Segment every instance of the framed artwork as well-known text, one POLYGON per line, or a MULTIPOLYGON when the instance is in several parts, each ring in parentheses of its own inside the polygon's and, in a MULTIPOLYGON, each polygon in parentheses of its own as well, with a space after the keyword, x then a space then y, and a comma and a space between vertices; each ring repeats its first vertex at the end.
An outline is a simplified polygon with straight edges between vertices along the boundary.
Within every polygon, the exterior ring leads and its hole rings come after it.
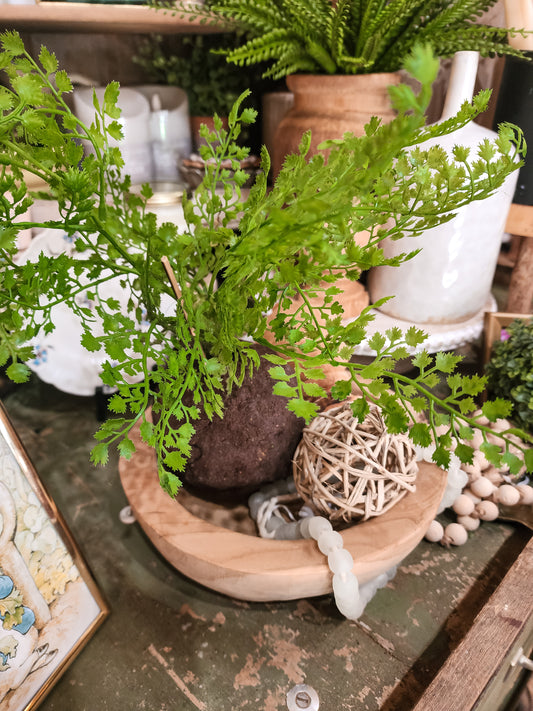
POLYGON ((37 706, 64 670, 86 643, 108 614, 109 610, 63 519, 42 484, 2 405, 0 403, 0 708, 4 711, 29 711, 37 706))

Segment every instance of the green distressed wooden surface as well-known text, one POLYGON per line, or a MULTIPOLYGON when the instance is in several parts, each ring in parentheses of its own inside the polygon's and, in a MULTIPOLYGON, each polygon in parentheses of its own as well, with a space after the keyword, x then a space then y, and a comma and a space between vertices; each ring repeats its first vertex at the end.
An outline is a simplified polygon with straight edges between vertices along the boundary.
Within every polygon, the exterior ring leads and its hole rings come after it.
POLYGON ((44 700, 41 711, 77 711, 145 709, 149 711, 234 711, 280 711, 286 709, 286 693, 297 683, 309 683, 318 693, 323 711, 368 710, 400 711, 409 709, 470 625, 475 616, 531 535, 526 528, 507 523, 483 524, 464 546, 453 550, 424 542, 406 559, 387 588, 379 591, 357 623, 342 619, 329 596, 293 602, 263 604, 235 601, 194 584, 168 565, 137 526, 121 524, 118 512, 128 504, 120 485, 116 458, 97 470, 89 464, 92 435, 97 426, 94 400, 66 395, 34 379, 29 384, 16 388, 3 402, 42 479, 67 522, 110 605, 111 615, 44 700))

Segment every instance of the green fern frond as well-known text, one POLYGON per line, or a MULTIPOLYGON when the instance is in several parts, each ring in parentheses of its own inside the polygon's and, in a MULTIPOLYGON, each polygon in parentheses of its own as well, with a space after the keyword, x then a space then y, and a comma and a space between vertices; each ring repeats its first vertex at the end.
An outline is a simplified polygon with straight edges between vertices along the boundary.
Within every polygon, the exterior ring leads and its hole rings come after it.
POLYGON ((372 28, 371 35, 380 41, 375 49, 374 55, 377 61, 379 57, 383 56, 391 46, 394 46, 404 32, 419 24, 426 2, 422 0, 391 0, 376 18, 372 28))
POLYGON ((343 73, 348 75, 353 74, 361 73, 361 70, 365 70, 369 69, 373 66, 372 62, 366 60, 361 57, 342 56, 338 58, 338 66, 342 68, 343 73))
POLYGON ((235 25, 258 36, 262 34, 278 27, 288 27, 284 17, 280 11, 279 4, 274 0, 262 0, 258 3, 253 0, 223 0, 222 2, 216 3, 211 7, 211 11, 216 14, 231 22, 235 25))
POLYGON ((414 45, 418 43, 429 44, 439 57, 448 57, 460 50, 480 51, 483 57, 496 54, 520 56, 520 52, 509 46, 507 42, 507 29, 478 24, 469 20, 494 5, 497 0, 445 0, 426 0, 418 12, 420 20, 417 24, 411 23, 394 41, 389 43, 390 47, 376 62, 375 71, 394 71, 410 53, 414 45))
POLYGON ((461 27, 455 33, 445 32, 433 34, 431 44, 435 52, 442 57, 450 57, 457 51, 467 50, 478 51, 482 57, 494 56, 496 54, 505 54, 515 56, 521 56, 520 52, 507 44, 507 30, 499 30, 498 28, 486 27, 479 25, 473 25, 468 28, 461 27))
POLYGON ((306 47, 309 54, 317 63, 326 74, 335 74, 337 70, 337 64, 329 53, 326 48, 319 43, 312 40, 310 40, 306 43, 306 47))
POLYGON ((333 58, 338 62, 339 58, 343 53, 346 29, 348 24, 352 2, 351 0, 339 0, 332 18, 329 44, 333 58))
MULTIPOLYGON (((440 56, 447 56, 460 49, 478 50, 483 56, 496 54, 522 56, 521 52, 509 46, 507 40, 508 29, 492 28, 478 23, 478 17, 495 4, 498 0, 335 0, 315 0, 311 3, 307 0, 217 0, 209 9, 228 21, 232 19, 248 34, 241 53, 237 50, 227 55, 229 60, 238 64, 252 64, 268 60, 276 62, 276 66, 262 76, 282 78, 282 67, 302 67, 301 71, 336 73, 378 72, 397 71, 416 43, 430 44, 440 56), (274 30, 284 31, 285 40, 274 34, 274 30), (289 55, 298 59, 286 61, 289 55)), ((148 0, 155 2, 168 2, 171 0, 148 0)))
POLYGON ((362 54, 363 48, 369 39, 373 31, 375 18, 378 16, 386 5, 386 0, 367 0, 366 3, 361 21, 356 48, 356 54, 362 54))
POLYGON ((366 4, 366 0, 351 0, 350 5, 349 20, 346 28, 345 28, 347 43, 345 46, 347 48, 352 46, 355 52, 355 45, 358 38, 366 4))
POLYGON ((239 66, 247 65, 272 59, 276 59, 287 52, 289 48, 299 48, 300 52, 304 52, 305 48, 300 42, 299 38, 289 31, 281 29, 274 29, 262 36, 250 40, 243 45, 227 53, 227 59, 239 66))
POLYGON ((307 0, 284 0, 282 11, 283 21, 294 29, 296 33, 302 36, 313 36, 323 40, 330 35, 331 18, 333 11, 330 0, 315 0, 311 3, 307 0))
POLYGON ((496 3, 496 0, 453 0, 448 3, 442 9, 430 22, 426 22, 425 27, 434 31, 452 26, 456 23, 463 23, 466 21, 474 21, 496 3))
POLYGON ((320 70, 318 64, 311 59, 306 51, 299 50, 293 46, 289 51, 279 57, 279 58, 262 76, 276 80, 290 75, 296 73, 316 73, 320 70))

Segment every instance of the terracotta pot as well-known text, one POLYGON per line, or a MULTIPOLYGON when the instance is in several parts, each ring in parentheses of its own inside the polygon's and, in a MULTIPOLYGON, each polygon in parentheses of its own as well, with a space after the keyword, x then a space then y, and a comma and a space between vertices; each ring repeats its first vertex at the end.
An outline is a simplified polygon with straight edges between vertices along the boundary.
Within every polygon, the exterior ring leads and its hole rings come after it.
POLYGON ((390 105, 387 86, 400 83, 400 73, 380 73, 364 75, 292 75, 287 77, 287 86, 294 95, 294 104, 279 124, 275 134, 272 161, 274 176, 279 172, 286 155, 296 152, 304 132, 311 129, 312 133, 311 152, 316 152, 317 146, 326 139, 339 138, 347 131, 363 136, 365 125, 372 116, 378 116, 387 122, 396 116, 390 105))
MULTIPOLYGON (((352 281, 347 278, 341 278, 334 284, 343 290, 343 293, 336 295, 334 299, 340 302, 344 309, 343 320, 346 321, 352 320, 358 317, 363 309, 369 305, 369 296, 363 285, 359 282, 352 281)), ((285 311, 288 313, 294 313, 303 305, 303 300, 299 297, 293 299, 291 306, 285 311)), ((323 295, 309 298, 309 301, 313 307, 320 307, 323 303, 323 295)), ((269 342, 275 345, 276 343, 274 335, 270 330, 267 330, 264 335, 269 342)), ((268 318, 269 323, 276 316, 278 312, 277 306, 268 318)), ((319 316, 318 320, 321 325, 324 325, 325 319, 319 316)), ((324 284, 324 286, 329 286, 329 284, 324 284)))
MULTIPOLYGON (((214 130, 214 122, 212 116, 191 116, 190 119, 192 141, 194 150, 198 151, 199 147, 205 143, 203 139, 200 137, 199 133, 201 125, 204 124, 212 131, 214 130)), ((228 129, 228 121, 227 117, 220 117, 224 128, 228 129)))

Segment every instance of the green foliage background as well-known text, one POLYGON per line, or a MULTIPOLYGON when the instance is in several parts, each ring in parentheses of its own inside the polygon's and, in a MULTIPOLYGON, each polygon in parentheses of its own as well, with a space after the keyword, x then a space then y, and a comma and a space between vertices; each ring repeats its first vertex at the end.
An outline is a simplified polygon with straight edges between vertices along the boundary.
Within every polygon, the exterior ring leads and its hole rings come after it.
POLYGON ((513 405, 512 417, 518 424, 529 432, 533 432, 533 322, 528 323, 524 320, 518 319, 505 328, 510 338, 494 343, 491 358, 486 368, 486 372, 488 379, 487 387, 491 396, 509 400, 513 405))

